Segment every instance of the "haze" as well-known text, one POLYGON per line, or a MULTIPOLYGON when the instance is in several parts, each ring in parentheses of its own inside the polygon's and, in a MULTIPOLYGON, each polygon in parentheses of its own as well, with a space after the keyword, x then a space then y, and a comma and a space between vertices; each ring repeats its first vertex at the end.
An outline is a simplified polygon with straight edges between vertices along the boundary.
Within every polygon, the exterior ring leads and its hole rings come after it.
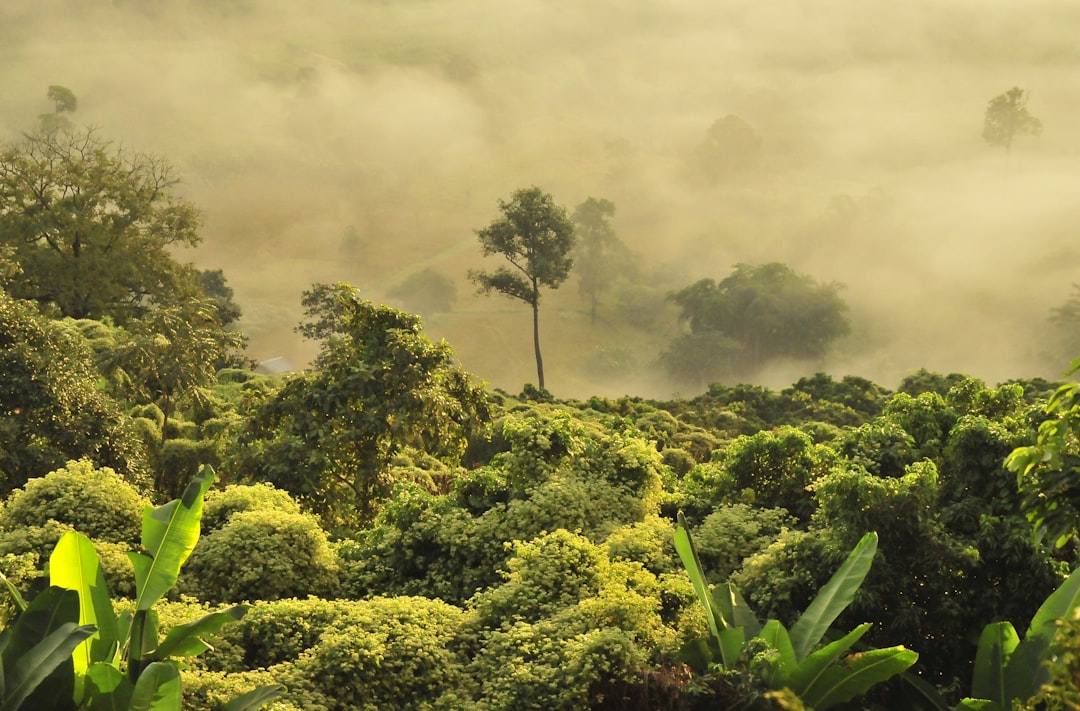
MULTIPOLYGON (((1010 378, 1060 375, 1069 360, 1052 353, 1047 315, 1068 298, 1077 273, 1080 64, 1080 5, 1070 2, 777 0, 735 3, 710 0, 521 0, 499 4, 474 0, 188 0, 5 0, 0 6, 0 139, 11 140, 51 108, 44 94, 51 83, 69 87, 80 101, 74 118, 133 149, 166 156, 184 180, 179 190, 204 212, 203 246, 178 255, 205 268, 222 268, 237 294, 255 360, 281 356, 303 365, 315 350, 291 331, 301 316, 299 294, 314 282, 349 281, 376 302, 416 270, 431 268, 456 280, 459 296, 454 310, 427 320, 429 335, 450 341, 467 369, 512 393, 535 379, 528 309, 501 297, 477 297, 464 272, 484 265, 474 231, 497 217, 497 201, 521 186, 539 185, 569 209, 593 195, 614 201, 618 236, 640 255, 657 298, 703 277, 723 278, 737 262, 781 261, 822 281, 842 282, 853 332, 824 362, 783 364, 759 375, 760 382, 778 388, 817 370, 868 377, 890 388, 917 368, 973 374, 993 383, 1010 378), (709 125, 727 115, 739 116, 762 137, 758 166, 711 183, 694 176, 709 125), (1030 92, 1029 111, 1044 122, 1043 136, 1018 138, 1009 156, 980 138, 986 102, 1014 85, 1030 92)), ((560 290, 543 296, 541 322, 548 385, 557 396, 672 394, 655 357, 678 327, 674 310, 652 329, 635 328, 604 313, 594 327, 573 277, 560 290), (601 349, 629 348, 637 362, 617 378, 595 376, 582 366, 601 349)))

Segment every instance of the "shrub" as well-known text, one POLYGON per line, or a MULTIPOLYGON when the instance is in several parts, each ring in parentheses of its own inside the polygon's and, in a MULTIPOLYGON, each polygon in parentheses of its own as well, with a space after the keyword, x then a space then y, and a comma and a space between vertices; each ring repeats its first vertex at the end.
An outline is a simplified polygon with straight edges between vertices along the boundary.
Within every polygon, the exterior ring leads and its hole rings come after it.
POLYGON ((453 650, 453 642, 465 614, 460 609, 440 601, 417 597, 399 597, 346 603, 339 619, 320 638, 318 645, 304 652, 295 663, 282 669, 289 690, 283 698, 287 701, 313 694, 324 697, 327 711, 420 711, 438 708, 439 698, 446 694, 457 697, 467 682, 462 658, 453 650))
POLYGON ((279 511, 292 514, 300 514, 301 510, 299 505, 288 492, 277 489, 267 482, 248 485, 230 485, 221 490, 212 490, 207 493, 203 509, 202 526, 203 533, 209 533, 224 526, 234 514, 249 511, 279 511))
POLYGON ((723 506, 707 516, 695 532, 696 549, 702 565, 712 583, 717 584, 727 581, 730 576, 741 567, 743 560, 763 550, 788 528, 794 528, 796 521, 783 509, 765 509, 753 508, 741 502, 727 506, 723 506))
POLYGON ((634 561, 640 563, 649 571, 658 575, 681 569, 674 549, 673 540, 674 527, 670 520, 651 514, 643 520, 617 528, 604 540, 603 547, 608 557, 613 561, 634 561))
MULTIPOLYGON (((67 524, 95 541, 125 543, 133 547, 140 541, 143 507, 149 503, 137 491, 109 467, 97 468, 87 460, 71 461, 64 467, 41 478, 30 480, 24 489, 13 491, 0 515, 0 531, 13 531, 22 527, 43 526, 51 520, 67 524)), ((42 552, 47 556, 52 547, 42 552)))
POLYGON ((324 531, 319 527, 318 520, 310 515, 264 510, 237 513, 222 527, 201 538, 183 570, 180 585, 181 589, 206 601, 221 602, 236 602, 248 600, 271 600, 299 596, 332 594, 337 583, 337 568, 324 531))

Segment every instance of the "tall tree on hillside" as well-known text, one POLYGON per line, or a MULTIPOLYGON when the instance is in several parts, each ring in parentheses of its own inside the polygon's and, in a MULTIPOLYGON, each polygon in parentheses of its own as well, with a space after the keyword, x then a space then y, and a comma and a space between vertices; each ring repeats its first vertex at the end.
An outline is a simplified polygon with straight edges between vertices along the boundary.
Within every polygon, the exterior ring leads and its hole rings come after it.
POLYGON ((590 300, 590 318, 592 323, 596 322, 598 304, 601 294, 610 289, 617 279, 627 272, 629 252, 619 239, 610 221, 615 213, 615 204, 609 200, 590 197, 574 209, 573 218, 576 228, 577 240, 574 254, 576 270, 579 279, 580 291, 590 300))
POLYGON ((990 146, 1003 146, 1008 154, 1016 137, 1022 135, 1040 135, 1042 128, 1042 122, 1027 111, 1028 94, 1018 87, 1014 87, 1006 92, 992 99, 988 104, 984 117, 983 138, 990 146))
POLYGON ((469 270, 469 278, 478 285, 480 293, 496 292, 527 303, 532 309, 534 346, 539 388, 545 390, 545 383, 539 335, 539 304, 542 287, 557 289, 568 276, 573 263, 571 252, 575 243, 574 225, 563 207, 556 205, 551 195, 535 187, 516 190, 509 201, 498 201, 503 216, 477 232, 484 256, 501 254, 511 266, 501 266, 493 271, 469 270))
POLYGON ((170 250, 177 246, 195 246, 200 240, 198 233, 199 215, 193 206, 171 192, 178 182, 168 164, 158 157, 125 151, 99 136, 94 129, 39 130, 25 135, 22 141, 0 148, 0 244, 12 247, 21 272, 8 283, 11 295, 56 308, 62 315, 77 318, 113 317, 119 324, 142 313, 150 303, 171 303, 179 293, 197 293, 192 270, 179 263, 170 250))

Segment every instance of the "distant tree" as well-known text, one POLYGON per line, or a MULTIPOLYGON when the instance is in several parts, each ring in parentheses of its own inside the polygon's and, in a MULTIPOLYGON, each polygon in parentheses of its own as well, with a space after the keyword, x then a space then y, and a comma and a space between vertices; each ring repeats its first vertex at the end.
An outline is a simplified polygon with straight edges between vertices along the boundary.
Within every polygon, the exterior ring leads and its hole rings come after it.
POLYGON ((412 274, 388 292, 389 296, 402 302, 406 309, 429 317, 452 310, 457 297, 457 289, 452 280, 446 276, 429 267, 412 274))
POLYGON ((709 181, 715 181, 739 174, 756 167, 760 156, 761 138, 757 133, 746 121, 735 115, 729 114, 715 121, 709 128, 694 157, 694 163, 701 177, 709 181))
POLYGON ((590 321, 595 324, 599 299, 602 293, 608 291, 629 268, 629 252, 617 235, 610 222, 615 213, 615 204, 608 200, 590 197, 575 208, 573 216, 577 237, 574 253, 574 258, 581 293, 590 300, 590 321))
POLYGON ((1048 321, 1053 329, 1052 340, 1055 352, 1051 355, 1056 362, 1066 362, 1080 356, 1080 284, 1072 284, 1073 292, 1063 305, 1053 309, 1048 321))
POLYGON ((491 272, 469 270, 469 278, 479 286, 480 293, 496 292, 527 303, 533 312, 533 337, 539 389, 545 389, 545 383, 539 335, 539 307, 541 287, 557 289, 568 276, 573 263, 571 252, 575 243, 574 225, 564 208, 555 204, 552 196, 535 187, 516 190, 509 202, 500 200, 499 206, 503 216, 477 232, 485 256, 501 254, 513 268, 501 267, 491 272))
POLYGON ((76 112, 77 100, 73 92, 68 88, 57 85, 48 86, 47 97, 54 104, 54 112, 42 114, 39 117, 43 131, 52 132, 71 129, 72 123, 64 114, 76 112))
POLYGON ((228 285, 222 269, 214 270, 197 270, 196 275, 197 281, 202 294, 217 310, 217 318, 223 328, 231 325, 242 316, 242 311, 239 305, 234 301, 234 289, 228 285))
POLYGON ((144 311, 150 304, 168 304, 178 295, 192 294, 192 271, 176 261, 171 250, 178 246, 194 246, 199 242, 197 209, 171 192, 178 182, 163 159, 118 149, 91 129, 34 132, 0 150, 0 245, 13 246, 21 273, 9 281, 11 295, 58 309, 61 315, 77 318, 113 317, 120 324, 144 311))
POLYGON ((370 522, 394 484, 391 463, 407 445, 454 462, 465 452, 466 435, 489 419, 489 408, 485 391, 457 366, 452 349, 444 342, 434 343, 422 334, 420 317, 360 299, 351 285, 339 284, 321 290, 332 310, 320 316, 328 334, 310 372, 295 376, 257 408, 240 438, 232 469, 242 478, 268 482, 293 494, 321 516, 328 527, 355 526, 370 522))
POLYGON ((1028 96, 1026 92, 1018 87, 1013 88, 989 101, 985 114, 982 136, 987 143, 993 146, 1003 146, 1008 154, 1016 137, 1022 135, 1040 135, 1042 128, 1042 122, 1030 114, 1027 109, 1028 96))
POLYGON ((760 265, 738 264, 731 275, 719 282, 704 279, 670 296, 681 310, 680 318, 689 325, 691 335, 717 337, 730 345, 722 351, 731 359, 732 374, 748 373, 773 358, 784 357, 800 359, 820 358, 834 340, 848 333, 849 327, 844 314, 847 305, 838 296, 839 284, 822 284, 779 263, 760 265))

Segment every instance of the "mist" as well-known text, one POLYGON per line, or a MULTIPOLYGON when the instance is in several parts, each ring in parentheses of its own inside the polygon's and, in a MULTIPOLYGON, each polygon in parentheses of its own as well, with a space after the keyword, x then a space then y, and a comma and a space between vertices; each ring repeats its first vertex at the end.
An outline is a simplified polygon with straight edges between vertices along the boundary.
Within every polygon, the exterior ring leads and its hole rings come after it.
MULTIPOLYGON (((177 255, 204 268, 223 268, 242 308, 251 357, 306 363, 316 350, 291 330, 301 317, 300 293, 316 282, 349 281, 367 298, 397 305, 388 295, 407 277, 428 267, 454 280, 459 294, 453 309, 426 319, 428 333, 451 343, 467 370, 513 393, 535 378, 529 309, 505 298, 476 296, 464 273, 485 266, 474 232, 497 218, 497 201, 518 188, 539 185, 569 210, 590 196, 613 200, 618 236, 639 255, 655 300, 700 278, 723 279, 736 263, 780 261, 823 282, 842 282, 853 333, 821 362, 775 364, 756 379, 777 388, 814 371, 865 376, 891 389, 916 368, 972 374, 993 383, 1012 378, 1061 375, 1068 361, 1053 352, 1048 316, 1080 279, 1080 204, 1076 197, 1080 136, 1079 5, 1059 1, 843 2, 668 0, 523 0, 504 4, 464 0, 6 0, 0 7, 0 140, 12 140, 50 109, 46 87, 63 84, 80 100, 74 118, 131 149, 165 156, 184 180, 178 190, 204 213, 203 245, 177 255), (701 178, 702 145, 711 124, 730 114, 744 120, 762 140, 755 165, 717 178, 701 178), (1009 154, 980 138, 986 102, 1016 85, 1030 92, 1029 110, 1044 123, 1041 137, 1019 137, 1009 154)), ((679 327, 673 306, 648 328, 635 328, 604 305, 595 326, 574 277, 541 301, 541 331, 548 385, 558 397, 633 394, 666 397, 676 391, 654 360, 679 327), (634 354, 635 364, 614 374, 586 367, 600 352, 621 348, 634 354)))

